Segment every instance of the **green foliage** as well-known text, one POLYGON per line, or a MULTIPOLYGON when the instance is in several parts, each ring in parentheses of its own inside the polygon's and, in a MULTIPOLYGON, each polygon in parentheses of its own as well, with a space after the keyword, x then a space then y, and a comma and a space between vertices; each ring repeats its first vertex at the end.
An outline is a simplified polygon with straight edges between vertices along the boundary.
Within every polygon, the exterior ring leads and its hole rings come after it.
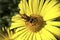
POLYGON ((0 25, 9 27, 11 22, 11 17, 19 12, 18 3, 19 5, 20 0, 0 0, 0 25))

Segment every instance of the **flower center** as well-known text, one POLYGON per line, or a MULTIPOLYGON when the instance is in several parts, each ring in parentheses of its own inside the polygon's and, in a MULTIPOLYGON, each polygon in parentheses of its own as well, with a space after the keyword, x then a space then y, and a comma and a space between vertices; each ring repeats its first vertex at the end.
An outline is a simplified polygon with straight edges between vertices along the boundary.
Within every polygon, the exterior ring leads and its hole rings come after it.
POLYGON ((38 32, 39 31, 44 27, 45 23, 42 16, 36 15, 32 15, 29 17, 25 14, 23 14, 22 17, 23 18, 27 21, 25 23, 27 28, 34 32, 38 32))

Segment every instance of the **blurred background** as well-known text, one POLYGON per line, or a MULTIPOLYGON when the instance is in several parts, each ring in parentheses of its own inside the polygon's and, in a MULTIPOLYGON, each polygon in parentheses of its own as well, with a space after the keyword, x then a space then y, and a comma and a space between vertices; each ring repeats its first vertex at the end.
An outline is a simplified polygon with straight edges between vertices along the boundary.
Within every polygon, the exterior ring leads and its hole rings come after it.
POLYGON ((0 29, 2 27, 6 27, 4 26, 9 27, 11 23, 11 17, 20 12, 19 11, 18 5, 20 1, 21 0, 0 0, 0 29))

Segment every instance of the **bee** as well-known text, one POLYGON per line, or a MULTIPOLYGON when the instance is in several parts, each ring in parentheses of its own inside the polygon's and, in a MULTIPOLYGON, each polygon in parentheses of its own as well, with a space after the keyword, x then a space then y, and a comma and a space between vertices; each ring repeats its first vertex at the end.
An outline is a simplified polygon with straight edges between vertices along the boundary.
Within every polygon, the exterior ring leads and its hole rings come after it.
POLYGON ((21 16, 21 18, 25 19, 27 21, 31 20, 30 19, 30 17, 25 14, 20 14, 21 16))
POLYGON ((30 16, 30 17, 25 14, 21 14, 21 17, 27 21, 28 22, 33 23, 37 21, 38 21, 36 17, 30 16))

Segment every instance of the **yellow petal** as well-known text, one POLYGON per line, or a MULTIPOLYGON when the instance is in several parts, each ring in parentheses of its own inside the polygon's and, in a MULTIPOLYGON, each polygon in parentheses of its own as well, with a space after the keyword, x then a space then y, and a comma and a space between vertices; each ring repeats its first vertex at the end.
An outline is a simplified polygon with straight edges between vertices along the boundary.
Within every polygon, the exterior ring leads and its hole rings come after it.
POLYGON ((19 20, 18 22, 18 19, 15 23, 11 23, 11 25, 10 29, 15 29, 13 28, 21 27, 25 26, 25 22, 23 20, 19 20))
POLYGON ((2 30, 0 30, 0 36, 1 40, 5 40, 12 39, 11 35, 12 36, 13 35, 12 31, 8 30, 10 29, 6 27, 4 27, 4 31, 2 30))
POLYGON ((29 40, 33 40, 33 31, 28 39, 29 40))
POLYGON ((45 29, 44 28, 42 32, 45 36, 46 34, 47 39, 50 40, 57 40, 54 36, 54 35, 49 32, 49 31, 45 29))
POLYGON ((51 10, 51 11, 46 14, 43 18, 45 21, 50 20, 51 20, 60 16, 60 12, 58 11, 51 10))
POLYGON ((55 1, 51 0, 50 3, 49 0, 48 1, 46 0, 46 1, 43 6, 40 13, 43 17, 46 22, 46 20, 52 19, 57 17, 60 16, 60 12, 59 11, 60 10, 59 7, 60 7, 60 4, 56 4, 57 2, 56 0, 55 1), (49 3, 48 2, 49 2, 49 3), (56 5, 55 4, 56 4, 56 5), (50 16, 51 15, 51 16, 50 16))
POLYGON ((60 11, 59 5, 60 7, 60 4, 58 4, 52 7, 50 5, 47 9, 46 7, 45 13, 45 16, 43 16, 45 21, 48 20, 55 18, 60 16, 60 12, 59 9, 60 11))
POLYGON ((22 1, 21 0, 19 4, 18 5, 18 6, 20 10, 20 12, 19 10, 20 14, 24 14, 24 9, 22 1))
POLYGON ((39 11, 40 13, 43 5, 44 0, 40 0, 39 11))
POLYGON ((60 29, 54 26, 48 25, 46 25, 45 28, 46 29, 56 35, 60 37, 60 29))
MULTIPOLYGON (((60 4, 57 4, 55 3, 56 5, 51 5, 51 6, 49 6, 47 4, 48 8, 45 9, 46 15, 47 13, 52 11, 54 12, 54 11, 59 11, 60 10, 59 6, 60 7, 60 4)), ((53 2, 54 3, 54 2, 53 2)))
POLYGON ((26 40, 29 40, 29 38, 31 34, 30 30, 25 36, 26 37, 22 39, 26 40))
MULTIPOLYGON (((52 9, 50 8, 57 6, 55 4, 58 2, 56 1, 51 0, 46 6, 43 10, 44 10, 44 12, 48 11, 50 9, 52 9)), ((44 7, 44 6, 43 5, 43 7, 44 7)), ((45 12, 45 14, 46 14, 46 13, 45 12)))
POLYGON ((27 30, 28 29, 23 29, 25 30, 22 30, 18 32, 17 32, 11 37, 14 39, 19 40, 17 38, 24 34, 27 30))
POLYGON ((58 1, 55 1, 51 0, 46 6, 45 10, 47 10, 54 6, 57 2, 58 1))
POLYGON ((32 0, 28 0, 29 2, 29 7, 32 15, 32 0))
POLYGON ((41 36, 42 40, 50 40, 45 36, 47 35, 41 34, 41 36))
POLYGON ((60 22, 58 21, 47 21, 46 24, 49 25, 60 26, 60 22))
POLYGON ((46 0, 43 6, 42 6, 43 2, 43 0, 41 0, 42 2, 42 3, 40 3, 39 11, 40 15, 44 16, 45 15, 44 11, 45 13, 45 9, 47 5, 48 5, 50 0, 46 0))
POLYGON ((36 40, 41 40, 42 39, 40 33, 38 31, 36 34, 36 40))
POLYGON ((31 40, 36 40, 36 36, 34 32, 33 37, 33 39, 31 40))
POLYGON ((19 36, 15 39, 17 40, 21 40, 19 39, 23 40, 25 35, 28 35, 26 34, 30 31, 26 30, 25 32, 22 32, 21 36, 19 33, 19 36))
POLYGON ((21 27, 17 29, 16 28, 16 32, 20 31, 25 29, 25 27, 21 27))
POLYGON ((14 22, 19 20, 22 19, 20 15, 19 14, 15 14, 17 15, 13 16, 11 20, 14 21, 14 22))
POLYGON ((55 5, 57 2, 56 0, 46 0, 47 1, 41 0, 40 7, 39 7, 39 13, 40 13, 40 15, 45 16, 46 13, 45 12, 48 11, 48 9, 55 5), (45 2, 45 3, 44 2, 45 2), (44 3, 44 4, 43 4, 44 3))
POLYGON ((10 29, 16 28, 22 26, 26 25, 25 24, 24 18, 23 20, 19 14, 18 14, 14 16, 13 16, 11 20, 12 20, 11 26, 10 29))
POLYGON ((39 2, 39 0, 32 0, 33 4, 33 13, 37 14, 38 10, 39 2))
POLYGON ((26 0, 22 0, 24 9, 24 13, 28 16, 32 15, 31 14, 31 11, 26 0))

